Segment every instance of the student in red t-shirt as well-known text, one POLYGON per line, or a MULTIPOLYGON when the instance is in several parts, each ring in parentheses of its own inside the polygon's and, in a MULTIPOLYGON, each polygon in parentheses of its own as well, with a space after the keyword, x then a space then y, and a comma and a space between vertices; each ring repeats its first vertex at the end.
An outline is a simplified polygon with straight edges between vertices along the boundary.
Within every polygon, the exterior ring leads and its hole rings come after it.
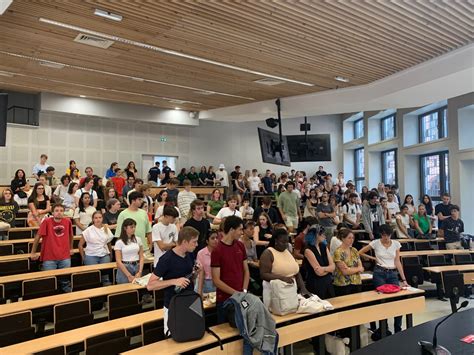
POLYGON ((233 294, 237 292, 247 292, 249 281, 249 271, 245 247, 239 240, 243 233, 243 222, 241 218, 234 216, 228 216, 224 223, 224 236, 218 243, 217 247, 211 252, 211 269, 213 282, 217 290, 217 312, 218 324, 227 321, 224 310, 223 303, 233 294))
MULTIPOLYGON (((46 270, 61 269, 71 267, 71 254, 73 247, 73 233, 71 219, 63 217, 64 207, 59 204, 53 205, 53 216, 43 220, 36 236, 35 236, 31 252, 31 259, 36 260, 40 257, 42 264, 42 269, 46 270), (42 239, 41 246, 41 252, 39 256, 36 252, 40 238, 42 239)), ((70 292, 71 288, 68 281, 60 281, 63 292, 70 292)))
POLYGON ((126 182, 125 178, 121 175, 123 175, 123 171, 119 168, 118 167, 114 170, 115 176, 110 178, 110 179, 113 183, 115 189, 119 198, 123 197, 122 196, 122 192, 124 185, 125 187, 126 182))

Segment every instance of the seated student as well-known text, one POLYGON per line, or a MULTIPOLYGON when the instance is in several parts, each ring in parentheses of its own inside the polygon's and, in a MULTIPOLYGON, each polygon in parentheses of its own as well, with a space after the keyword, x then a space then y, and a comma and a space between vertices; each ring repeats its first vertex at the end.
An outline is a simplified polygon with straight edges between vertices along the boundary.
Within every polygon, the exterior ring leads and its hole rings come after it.
MULTIPOLYGON (((124 187, 122 189, 122 194, 123 202, 125 202, 128 207, 128 193, 135 188, 135 177, 133 176, 127 176, 126 183, 124 187)), ((125 172, 124 175, 126 174, 125 172)))
POLYGON ((48 185, 47 180, 47 175, 45 174, 41 174, 39 177, 38 181, 44 185, 45 190, 45 194, 51 201, 52 194, 52 190, 51 186, 48 185))
POLYGON ((211 227, 210 223, 205 217, 205 206, 203 200, 196 199, 191 202, 190 209, 190 217, 183 226, 189 226, 194 228, 198 230, 200 234, 199 237, 198 246, 195 251, 196 254, 198 252, 206 246, 206 239, 208 234, 211 227))
POLYGON ((308 197, 305 202, 305 207, 303 217, 307 217, 311 216, 313 217, 317 217, 316 210, 317 206, 319 202, 316 195, 316 190, 314 189, 310 189, 308 197))
POLYGON ((131 283, 134 279, 142 276, 144 261, 143 245, 141 239, 135 236, 136 222, 131 218, 126 218, 123 222, 121 227, 119 239, 114 245, 115 257, 117 264, 117 268, 116 283, 118 284, 131 283))
POLYGON ((446 249, 450 250, 455 249, 463 249, 460 240, 460 236, 464 231, 464 225, 463 221, 459 217, 459 207, 456 205, 452 205, 450 209, 451 216, 443 220, 442 227, 441 227, 443 231, 446 244, 446 249))
MULTIPOLYGON (((53 205, 53 216, 43 220, 35 237, 31 251, 31 259, 35 260, 39 259, 36 253, 40 239, 42 240, 40 258, 42 262, 42 271, 67 268, 71 267, 71 252, 73 249, 73 239, 72 224, 69 218, 63 218, 64 207, 59 204, 53 205)), ((59 281, 63 292, 71 292, 70 281, 59 278, 59 281)))
POLYGON ((294 240, 294 244, 293 255, 295 259, 302 260, 305 258, 303 253, 305 245, 305 237, 310 227, 318 223, 318 218, 310 216, 305 218, 304 217, 297 230, 297 235, 294 240))
POLYGON ((277 279, 287 283, 296 283, 302 295, 310 295, 299 272, 299 265, 288 250, 289 238, 288 232, 282 229, 274 231, 268 247, 262 254, 260 258, 260 276, 263 281, 263 302, 268 308, 271 303, 271 294, 270 281, 277 279))
POLYGON ((192 186, 194 186, 198 185, 199 180, 199 176, 194 166, 191 166, 189 173, 187 175, 187 179, 191 181, 192 186))
POLYGON ((103 212, 101 213, 105 213, 107 209, 107 205, 109 200, 112 199, 118 199, 118 195, 115 189, 112 183, 112 185, 105 188, 104 196, 104 200, 100 209, 103 212))
POLYGON ((197 282, 195 288, 195 292, 199 293, 202 297, 206 293, 216 292, 215 284, 214 286, 212 279, 211 266, 211 255, 212 251, 216 248, 218 242, 217 231, 209 231, 206 237, 206 247, 202 248, 197 254, 196 260, 202 267, 199 273, 197 282))
POLYGON ((92 221, 92 214, 96 211, 95 207, 91 206, 90 201, 90 194, 87 192, 83 192, 79 200, 78 206, 75 210, 73 216, 74 222, 79 232, 85 231, 92 221))
POLYGON ((413 220, 414 228, 418 238, 430 238, 432 231, 432 227, 430 218, 427 214, 425 205, 421 203, 418 207, 418 212, 413 215, 413 220))
POLYGON ((141 207, 147 214, 149 218, 149 219, 151 223, 153 219, 154 209, 154 202, 152 197, 151 196, 151 185, 149 184, 143 184, 139 190, 138 191, 143 193, 143 203, 141 207))
POLYGON ((263 211, 258 218, 257 224, 254 230, 254 234, 253 239, 256 244, 257 256, 260 257, 263 252, 268 245, 270 239, 271 239, 273 231, 273 225, 271 221, 269 216, 263 211))
POLYGON ((180 171, 180 172, 177 177, 177 178, 179 182, 178 186, 182 186, 184 182, 185 179, 187 179, 187 173, 186 168, 182 168, 180 171))
POLYGON ((185 179, 183 183, 183 185, 184 189, 178 193, 177 198, 177 206, 183 219, 187 219, 189 214, 191 202, 192 203, 195 199, 196 201, 197 197, 195 193, 191 191, 192 183, 189 179, 185 179))
POLYGON ((333 297, 335 295, 332 283, 332 274, 335 269, 335 265, 325 243, 325 235, 324 226, 316 225, 311 227, 305 237, 305 244, 303 264, 306 274, 306 286, 309 292, 317 295, 322 299, 333 297))
POLYGON ((138 177, 138 172, 135 165, 135 162, 131 161, 127 164, 127 165, 125 169, 124 170, 128 177, 131 176, 133 176, 136 180, 138 177))
POLYGON ((239 210, 241 214, 243 219, 246 220, 246 219, 250 220, 253 218, 254 210, 251 206, 250 208, 250 200, 246 198, 242 201, 242 205, 239 210))
POLYGON ((224 217, 235 216, 241 218, 242 218, 241 212, 236 209, 239 197, 236 195, 230 195, 227 199, 227 207, 223 207, 218 213, 214 219, 212 224, 219 224, 224 217))
POLYGON ((36 183, 33 189, 32 193, 28 199, 28 206, 30 210, 28 214, 27 219, 28 226, 33 227, 39 226, 44 218, 51 212, 51 206, 49 198, 44 194, 45 186, 41 183, 36 183))
POLYGON ((408 213, 408 206, 404 205, 402 205, 400 213, 396 217, 396 230, 397 238, 402 239, 413 238, 414 236, 414 230, 410 228, 411 217, 408 213))
POLYGON ((211 199, 208 201, 207 208, 207 216, 210 220, 211 222, 216 217, 218 213, 225 205, 225 201, 221 199, 221 194, 219 189, 214 189, 211 195, 211 199))
POLYGON ((53 196, 55 200, 59 203, 63 203, 64 199, 68 193, 69 185, 71 181, 70 177, 68 175, 64 175, 63 177, 62 175, 60 182, 61 182, 56 188, 53 193, 53 196))
POLYGON ((342 205, 343 218, 343 222, 348 228, 353 229, 361 229, 361 224, 362 214, 361 207, 357 204, 357 200, 358 196, 354 193, 349 193, 349 199, 346 204, 342 205))
POLYGON ((116 171, 115 171, 119 166, 117 162, 112 162, 109 169, 107 169, 105 176, 106 179, 110 179, 116 176, 116 171))
POLYGON ((343 228, 338 231, 337 237, 343 243, 335 250, 333 259, 336 266, 334 274, 334 283, 333 281, 336 296, 340 296, 354 293, 361 292, 362 288, 362 283, 360 274, 364 271, 360 257, 357 250, 353 246, 353 244, 355 239, 353 234, 350 229, 343 228))
POLYGON ((119 200, 114 198, 107 200, 106 210, 107 209, 103 216, 103 223, 108 226, 111 230, 115 230, 116 229, 118 217, 120 213, 120 209, 121 205, 119 200))
MULTIPOLYGON (((400 258, 400 250, 401 246, 400 242, 390 239, 394 229, 388 224, 384 224, 380 226, 381 239, 371 241, 369 245, 364 246, 359 252, 360 256, 367 259, 374 260, 376 263, 373 274, 373 284, 375 288, 384 284, 390 284, 399 285, 399 275, 402 281, 402 286, 407 287, 407 284, 400 258), (366 253, 371 250, 374 250, 375 257, 371 256, 366 253)), ((395 325, 395 332, 401 331, 402 317, 395 317, 394 327, 395 325)), ((372 330, 375 331, 375 327, 371 324, 372 330)))
MULTIPOLYGON (((79 242, 78 248, 84 265, 93 265, 107 263, 111 261, 110 255, 111 249, 111 242, 114 237, 109 228, 103 224, 103 217, 101 211, 95 211, 92 216, 93 224, 84 230, 81 234, 81 238, 79 242), (87 246, 84 248, 84 243, 87 246)), ((105 274, 101 277, 103 286, 111 285, 109 275, 105 274)))
POLYGON ((54 175, 55 173, 55 168, 52 166, 48 166, 48 167, 46 170, 46 178, 48 186, 49 186, 53 189, 54 189, 60 184, 60 180, 54 175))
POLYGON ((177 291, 194 289, 194 280, 199 273, 202 267, 199 263, 195 263, 194 250, 197 247, 199 232, 195 229, 191 227, 185 227, 179 232, 177 244, 173 249, 169 250, 161 257, 152 274, 146 287, 150 291, 164 289, 164 333, 166 334, 168 330, 168 310, 170 301, 177 291))
POLYGON ((3 189, 2 195, 0 199, 0 240, 4 239, 8 239, 8 234, 7 232, 10 228, 15 226, 15 221, 19 208, 18 204, 14 201, 13 192, 9 187, 3 189))
MULTIPOLYGON (((20 200, 27 199, 27 187, 26 189, 27 183, 26 176, 24 170, 20 169, 18 169, 15 173, 15 174, 10 186, 15 196, 15 200, 20 200)), ((23 205, 27 205, 27 203, 23 205)))
POLYGON ((72 170, 70 175, 71 181, 72 182, 76 182, 74 183, 80 184, 80 180, 81 180, 80 176, 80 172, 79 169, 75 168, 73 169, 72 170))
POLYGON ((90 177, 85 177, 83 180, 83 187, 78 189, 75 194, 76 201, 76 205, 79 205, 79 200, 84 192, 89 194, 90 201, 90 205, 94 207, 95 208, 97 208, 98 198, 96 191, 93 190, 94 183, 94 179, 90 177))
POLYGON ((244 224, 244 228, 243 233, 240 239, 240 241, 244 244, 246 251, 247 258, 249 266, 254 266, 258 268, 258 258, 256 248, 256 244, 253 238, 254 234, 255 227, 255 223, 252 221, 246 221, 244 224))
POLYGON ((49 166, 47 163, 48 156, 45 154, 41 154, 40 158, 40 162, 34 165, 32 172, 32 174, 35 178, 39 179, 39 175, 40 175, 46 172, 47 167, 49 166))
MULTIPOLYGON (((72 176, 72 172, 75 168, 76 169, 79 171, 77 168, 76 162, 74 160, 70 160, 69 163, 69 168, 66 169, 65 174, 71 177, 72 176)), ((78 171, 78 175, 80 178, 80 174, 78 171)))
MULTIPOLYGON (((141 187, 142 187, 144 182, 143 181, 142 179, 136 179, 132 177, 129 176, 129 179, 133 178, 133 188, 129 190, 125 193, 123 193, 124 200, 128 207, 130 204, 129 197, 132 192, 137 191, 141 191, 141 187)), ((127 184, 126 188, 128 186, 127 184)))
POLYGON ((178 217, 178 213, 174 207, 170 206, 166 206, 163 210, 163 215, 159 222, 153 226, 152 231, 152 236, 154 255, 154 263, 155 268, 161 256, 165 254, 169 250, 173 249, 175 247, 178 240, 178 230, 175 224, 176 218, 178 217))

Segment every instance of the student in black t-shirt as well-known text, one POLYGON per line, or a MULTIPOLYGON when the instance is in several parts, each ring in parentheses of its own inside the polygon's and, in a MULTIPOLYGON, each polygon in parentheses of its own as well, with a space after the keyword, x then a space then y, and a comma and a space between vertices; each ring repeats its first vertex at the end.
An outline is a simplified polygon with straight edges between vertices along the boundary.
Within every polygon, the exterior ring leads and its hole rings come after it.
POLYGON ((161 185, 166 185, 170 179, 170 175, 171 169, 167 164, 167 161, 163 160, 165 161, 162 161, 162 173, 163 175, 161 179, 161 185))
POLYGON ((191 227, 183 227, 178 236, 177 246, 163 254, 159 260, 147 285, 149 291, 159 290, 164 289, 164 333, 166 334, 168 330, 168 310, 171 298, 182 290, 193 290, 194 286, 193 282, 198 274, 201 266, 195 263, 194 251, 198 243, 199 231, 191 227))
POLYGON ((7 236, 6 231, 15 226, 15 219, 19 209, 18 203, 14 201, 13 191, 8 187, 3 190, 2 195, 0 198, 0 241, 3 235, 7 236))
POLYGON ((450 210, 450 217, 444 220, 442 225, 442 229, 444 232, 444 236, 446 244, 446 249, 450 250, 455 249, 463 249, 460 240, 460 236, 464 231, 464 225, 463 221, 459 217, 459 207, 453 204, 450 210))
POLYGON ((273 208, 272 205, 272 199, 270 196, 266 196, 262 198, 262 205, 256 208, 254 212, 253 217, 254 222, 257 222, 259 217, 262 213, 266 213, 269 217, 271 223, 278 223, 280 222, 279 213, 274 206, 273 208))
POLYGON ((106 209, 107 209, 103 216, 103 223, 107 225, 109 229, 113 230, 115 231, 117 223, 117 220, 120 213, 120 210, 121 204, 119 200, 114 198, 112 198, 107 201, 106 209))
POLYGON ((148 181, 151 182, 158 184, 159 179, 159 175, 161 174, 160 166, 160 162, 156 161, 155 164, 155 166, 149 169, 148 176, 148 181))
POLYGON ((198 246, 193 253, 197 256, 197 252, 206 246, 206 238, 211 228, 210 223, 205 217, 205 206, 203 200, 195 199, 190 205, 190 213, 191 215, 184 225, 185 227, 187 226, 192 227, 199 231, 199 235, 198 246))
POLYGON ((442 195, 442 203, 436 205, 435 210, 435 214, 438 218, 439 237, 443 237, 444 235, 444 231, 443 226, 444 220, 445 220, 450 217, 451 213, 450 213, 452 205, 450 202, 450 196, 447 192, 442 195))

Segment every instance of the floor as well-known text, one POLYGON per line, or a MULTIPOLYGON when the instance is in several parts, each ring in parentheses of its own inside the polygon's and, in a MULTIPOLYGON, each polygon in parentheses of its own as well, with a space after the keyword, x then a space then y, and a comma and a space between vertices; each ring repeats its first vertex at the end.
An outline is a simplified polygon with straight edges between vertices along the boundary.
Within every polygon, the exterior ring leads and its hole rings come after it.
MULTIPOLYGON (((414 326, 447 315, 451 313, 451 309, 450 302, 444 302, 439 300, 435 298, 427 298, 425 311, 420 313, 415 313, 413 316, 413 320, 414 326)), ((309 341, 305 341, 294 344, 293 350, 295 355, 311 355, 315 354, 309 341)), ((474 301, 470 299, 470 302, 466 309, 474 308, 474 301)), ((389 329, 393 330, 393 319, 388 321, 389 329)), ((465 298, 461 298, 458 307, 461 302, 465 300, 465 298)), ((403 323, 403 327, 406 325, 403 323)))

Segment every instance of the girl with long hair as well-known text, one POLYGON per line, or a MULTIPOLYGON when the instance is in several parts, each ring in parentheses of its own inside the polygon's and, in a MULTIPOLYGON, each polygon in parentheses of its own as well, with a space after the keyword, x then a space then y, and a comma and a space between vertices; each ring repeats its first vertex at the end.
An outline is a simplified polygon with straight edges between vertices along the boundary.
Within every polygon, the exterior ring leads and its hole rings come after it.
POLYGON ((41 183, 36 183, 34 187, 31 195, 28 199, 28 205, 30 212, 28 213, 27 222, 30 227, 36 227, 40 225, 42 220, 51 212, 51 206, 50 201, 48 197, 45 193, 45 186, 41 183))
POLYGON ((91 206, 91 201, 89 192, 83 192, 80 197, 79 201, 78 206, 75 210, 73 218, 76 226, 81 232, 85 230, 89 226, 92 221, 92 216, 96 211, 95 207, 91 206))
POLYGON ((116 278, 116 284, 131 283, 136 278, 141 277, 143 271, 144 261, 143 246, 140 238, 136 238, 135 233, 136 223, 132 218, 128 218, 123 221, 119 239, 115 244, 114 248, 115 252, 115 256, 118 268, 116 278))

